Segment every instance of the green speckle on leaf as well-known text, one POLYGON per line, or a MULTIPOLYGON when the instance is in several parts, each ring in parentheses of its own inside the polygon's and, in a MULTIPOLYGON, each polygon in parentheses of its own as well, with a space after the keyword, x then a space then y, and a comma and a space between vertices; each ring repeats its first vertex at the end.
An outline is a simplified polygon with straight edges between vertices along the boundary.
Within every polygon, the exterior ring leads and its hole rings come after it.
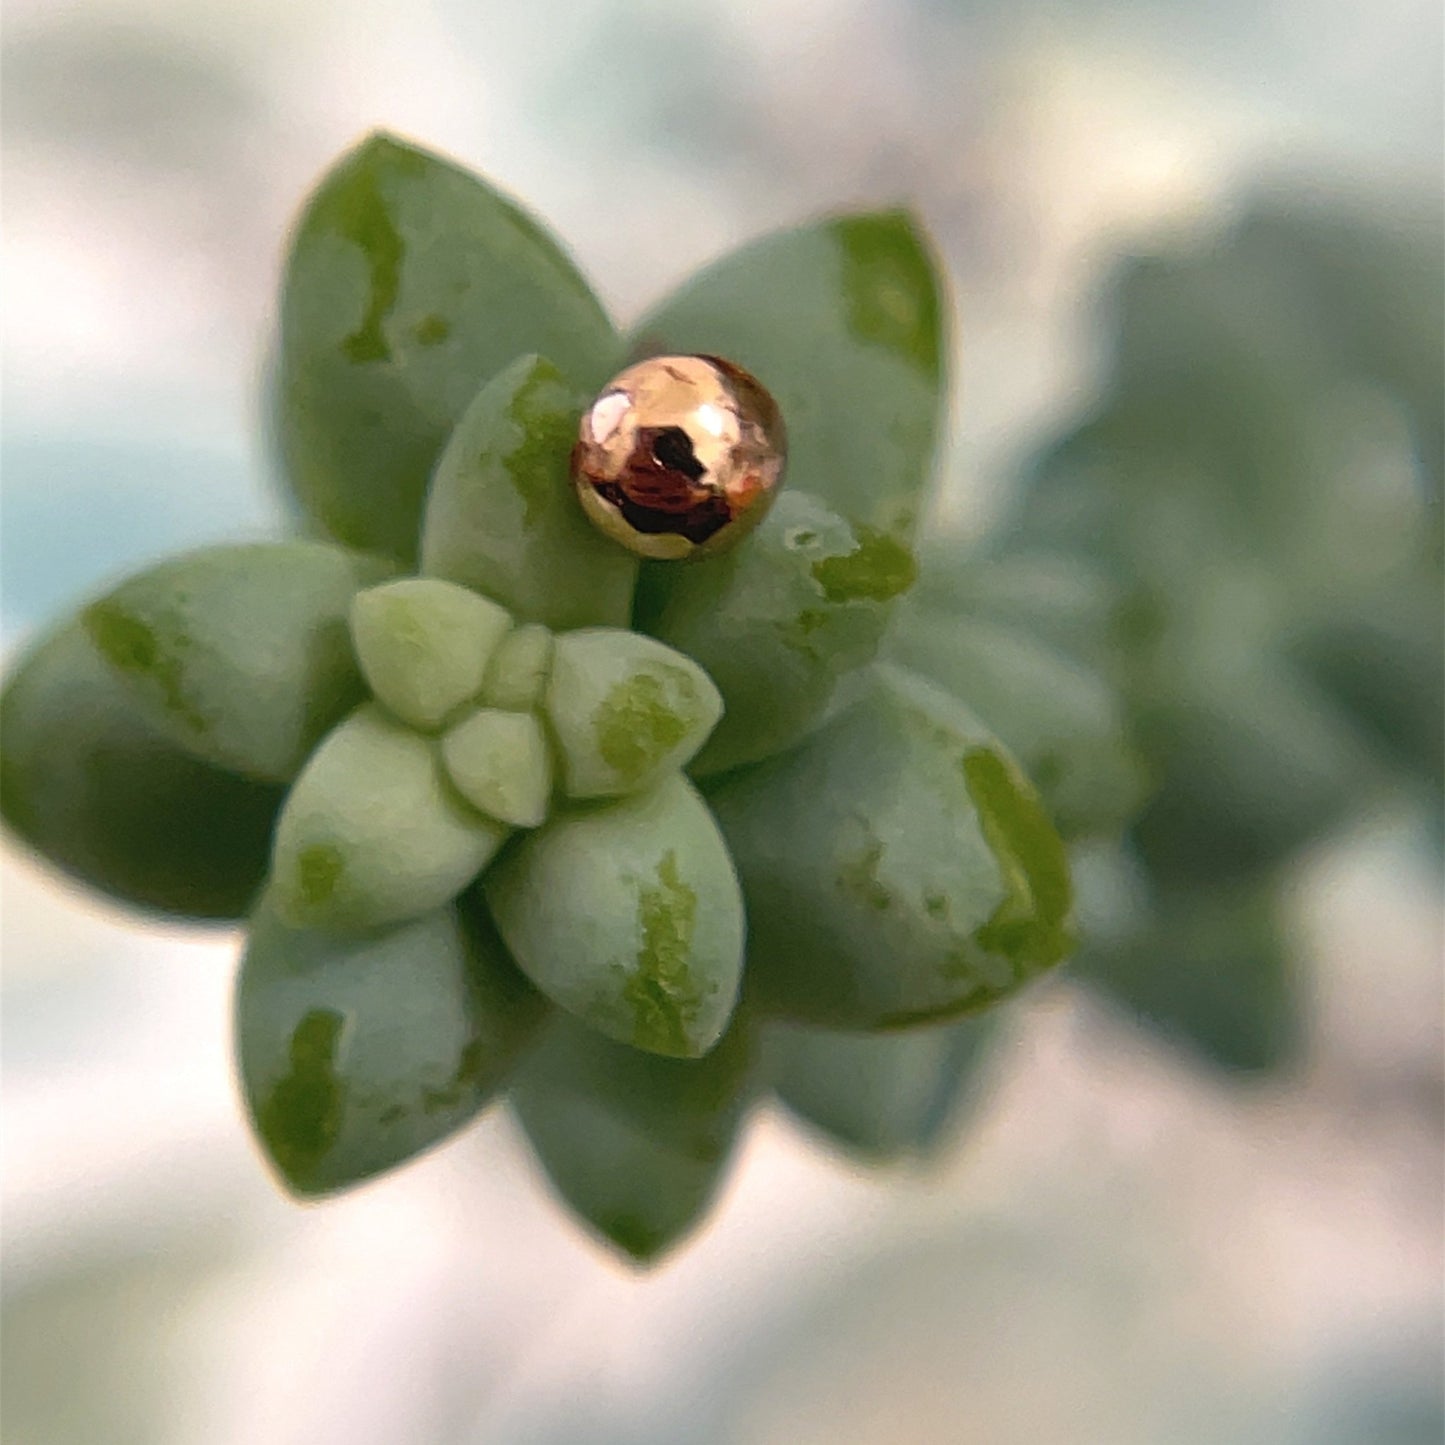
POLYGON ((892 905, 892 897, 879 878, 879 869, 885 847, 880 839, 873 836, 861 854, 843 865, 839 873, 839 886, 876 911, 885 911, 892 905))
POLYGON ((369 288, 366 309, 359 327, 342 341, 342 350, 351 362, 364 363, 391 360, 392 352, 382 327, 396 303, 405 245, 389 211, 371 166, 357 166, 348 184, 334 196, 336 226, 342 235, 362 250, 369 269, 369 288))
POLYGON ((556 376, 549 368, 537 367, 517 391, 508 406, 508 417, 520 429, 522 440, 504 459, 504 465, 524 505, 524 525, 531 527, 545 513, 549 491, 559 485, 561 463, 569 454, 576 437, 577 422, 574 414, 556 408, 556 376))
POLYGON ((451 326, 446 318, 436 313, 429 313, 418 322, 413 333, 418 344, 425 347, 437 346, 447 340, 451 333, 451 326))
POLYGON ((422 1108, 427 1115, 456 1108, 471 1089, 485 1077, 488 1063, 488 1054, 485 1042, 479 1038, 473 1038, 461 1051, 454 1074, 447 1084, 440 1088, 424 1087, 422 1091, 422 1108))
POLYGON ((859 544, 848 554, 823 558, 813 564, 811 571, 830 603, 841 603, 862 600, 886 602, 908 590, 916 580, 917 566, 911 550, 891 535, 862 526, 855 529, 859 544))
POLYGON ((305 848, 297 858, 296 867, 297 891, 307 907, 314 908, 323 907, 331 898, 344 870, 344 860, 339 850, 331 845, 318 844, 305 848))
POLYGON ((857 339, 892 351, 928 378, 936 379, 941 369, 939 299, 932 285, 920 289, 920 278, 932 278, 911 219, 897 212, 854 216, 838 220, 832 228, 843 255, 842 285, 850 329, 857 339))
POLYGON ((946 920, 950 910, 948 898, 944 895, 939 893, 927 893, 924 898, 924 904, 925 910, 929 917, 941 921, 946 920))
POLYGON ((593 716, 600 756, 624 781, 640 779, 659 759, 683 740, 696 721, 698 698, 692 677, 682 668, 657 666, 652 671, 638 673, 610 688, 593 716))
POLYGON ((302 1017, 290 1039, 290 1068, 259 1107, 257 1123, 280 1169, 292 1183, 303 1189, 334 1144, 340 1131, 345 1088, 337 1073, 337 1055, 345 1021, 341 1013, 328 1009, 312 1009, 302 1017))
POLYGON ((206 733, 210 726, 209 719, 186 697, 182 665, 177 655, 189 644, 183 633, 171 636, 164 645, 153 626, 110 599, 90 605, 83 614, 84 625, 92 641, 111 666, 121 672, 149 678, 159 687, 164 705, 168 712, 195 733, 206 733))
POLYGON ((669 849, 658 864, 657 886, 641 888, 638 897, 638 919, 642 935, 636 969, 627 979, 623 994, 634 1015, 634 1046, 679 1055, 688 1053, 688 1029, 696 1017, 701 1001, 688 964, 697 910, 697 894, 679 876, 675 853, 669 849))
POLYGON ((1068 920, 1073 898, 1065 852, 1039 799, 1017 783, 1005 761, 995 751, 981 748, 967 752, 961 763, 967 787, 977 809, 984 835, 1001 868, 1007 893, 992 917, 975 932, 979 946, 1031 969, 1048 967, 1066 955, 1072 944, 1068 920))

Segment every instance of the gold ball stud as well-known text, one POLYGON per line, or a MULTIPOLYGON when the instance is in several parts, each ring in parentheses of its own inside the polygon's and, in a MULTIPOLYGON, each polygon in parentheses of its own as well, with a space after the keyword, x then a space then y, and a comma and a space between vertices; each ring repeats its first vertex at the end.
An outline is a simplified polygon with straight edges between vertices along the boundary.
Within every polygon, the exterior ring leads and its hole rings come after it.
POLYGON ((775 401, 755 377, 719 357, 666 355, 639 362, 614 376, 583 414, 572 458, 572 478, 582 509, 599 530, 634 553, 651 559, 682 560, 712 555, 734 544, 764 518, 781 483, 786 447, 784 426, 775 401))

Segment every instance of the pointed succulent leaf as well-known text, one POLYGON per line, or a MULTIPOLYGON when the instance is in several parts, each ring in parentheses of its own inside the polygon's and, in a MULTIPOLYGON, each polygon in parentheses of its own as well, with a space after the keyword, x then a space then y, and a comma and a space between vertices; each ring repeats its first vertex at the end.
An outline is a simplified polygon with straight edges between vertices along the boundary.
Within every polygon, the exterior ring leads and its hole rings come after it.
POLYGON ((750 1097, 750 1074, 754 1051, 744 1029, 735 1025, 705 1059, 667 1059, 616 1043, 560 1014, 520 1069, 511 1094, 512 1104, 534 1149, 560 1196, 587 1226, 640 1263, 652 1261, 697 1225, 716 1193, 750 1097))
POLYGON ((546 1014, 545 1004, 516 971, 483 917, 448 906, 382 932, 350 937, 290 928, 264 907, 253 923, 239 979, 236 1003, 236 1041, 244 1096, 259 1141, 288 1188, 303 1196, 345 1189, 409 1159, 459 1129, 489 1103, 546 1014))
POLYGON ((365 696, 347 633, 347 613, 356 590, 384 579, 390 565, 324 544, 287 542, 215 547, 161 563, 128 580, 86 609, 82 618, 93 643, 157 729, 198 758, 260 780, 282 782, 292 778, 321 737, 365 696))
POLYGON ((1141 744, 1159 771, 1159 785, 1133 831, 1144 863, 1161 879, 1185 885, 1242 880, 1259 869, 1271 867, 1343 819, 1351 805, 1378 783, 1378 765, 1364 739, 1342 714, 1284 665, 1253 666, 1237 677, 1200 672, 1184 687, 1140 710, 1141 744))
POLYGON ((1132 860, 1092 850, 1079 864, 1081 937, 1086 941, 1070 971, 1157 1032, 1219 1068, 1233 1072, 1262 1073, 1277 1069, 1298 1057, 1305 1031, 1307 1000, 1284 923, 1281 900, 1272 876, 1216 886, 1146 886, 1140 891, 1132 860), (1110 900, 1100 896, 1127 892, 1145 899, 1121 918, 1098 918, 1110 900))
POLYGON ((554 365, 536 356, 523 356, 490 382, 467 408, 439 460, 426 505, 421 544, 421 570, 480 591, 508 607, 518 619, 560 629, 599 624, 627 626, 638 559, 594 529, 581 511, 570 482, 569 463, 584 399, 570 388, 554 365))
POLYGON ((352 601, 350 620, 352 637, 360 667, 375 697, 404 722, 423 731, 434 731, 464 704, 479 694, 493 653, 512 625, 505 608, 467 588, 432 579, 405 578, 362 591, 352 601))
POLYGON ((560 753, 563 789, 572 799, 616 796, 649 788, 669 772, 684 767, 706 740, 722 713, 722 699, 710 678, 691 658, 651 638, 619 629, 595 628, 558 635, 544 705, 560 753))
POLYGON ((523 353, 543 351, 582 387, 598 387, 615 368, 617 343, 610 321, 571 261, 535 220, 475 176, 429 152, 379 133, 345 156, 319 184, 293 232, 283 287, 275 420, 288 483, 309 516, 333 538, 410 562, 415 559, 423 501, 434 463, 453 428, 483 384, 523 353))
POLYGON ((1438 805, 1445 788, 1445 617, 1440 606, 1441 581, 1438 570, 1423 568, 1413 578, 1391 577, 1391 587, 1352 599, 1350 607, 1327 610, 1290 638, 1289 655, 1300 671, 1328 697, 1393 764, 1425 782, 1438 805))
POLYGON ((761 1009, 791 1020, 848 1029, 898 1026, 981 1009, 1063 959, 1070 950, 1071 885, 1063 847, 1039 800, 1007 752, 958 702, 903 669, 878 664, 865 697, 792 752, 725 777, 708 795, 734 858, 747 900, 749 981, 761 1009))
POLYGON ((757 531, 733 551, 694 568, 655 564, 644 570, 638 614, 639 626, 696 660, 716 683, 726 705, 723 719, 692 765, 697 775, 721 771, 780 752, 821 722, 843 679, 874 659, 893 602, 915 579, 914 561, 906 545, 888 535, 849 525, 816 498, 791 489, 784 492, 757 531))
POLYGON ((80 622, 72 622, 32 646, 13 671, 0 700, 0 813, 15 834, 66 873, 122 902, 177 917, 229 920, 245 915, 264 878, 274 817, 282 802, 282 789, 222 771, 180 749, 142 715, 129 689, 99 656, 80 622))
POLYGON ((981 1074, 996 1030, 997 1014, 993 1013, 894 1035, 846 1033, 798 1025, 772 1024, 764 1031, 765 1075, 789 1110, 846 1151, 869 1161, 887 1161, 911 1155, 929 1156, 944 1143, 965 1107, 980 1092, 981 1074))
POLYGON ((550 630, 539 624, 526 624, 514 629, 499 645, 488 671, 481 698, 488 707, 511 711, 529 711, 540 703, 552 661, 554 638, 550 630))
POLYGON ((938 610, 905 607, 889 640, 889 654, 941 685, 961 701, 1010 748, 1037 787, 1064 838, 1119 833, 1137 811, 1148 791, 1144 766, 1129 738, 1121 698, 1095 673, 1018 628, 938 610))
POLYGON ((491 858, 510 830, 477 812, 454 793, 442 767, 438 744, 395 722, 373 704, 358 709, 325 740, 294 785, 277 824, 268 895, 278 915, 293 926, 343 930, 373 928, 419 915, 453 899, 491 858))
POLYGON ((448 731, 441 741, 442 756, 450 779, 464 798, 484 814, 517 828, 535 828, 545 819, 552 790, 552 767, 550 750, 539 720, 532 714, 482 708, 474 711, 448 731))
POLYGON ((632 335, 636 353, 703 353, 723 356, 753 373, 774 395, 788 430, 788 485, 814 493, 845 518, 905 538, 912 534, 930 480, 946 385, 947 317, 940 278, 918 223, 903 211, 841 216, 760 240, 704 269, 642 321, 632 335))
POLYGON ((487 873, 482 886, 500 931, 518 965, 545 995, 595 1029, 644 1051, 694 1058, 714 1047, 734 1009, 742 969, 743 905, 729 855, 707 806, 680 775, 674 774, 650 791, 603 804, 557 811, 540 829, 516 841, 487 873))

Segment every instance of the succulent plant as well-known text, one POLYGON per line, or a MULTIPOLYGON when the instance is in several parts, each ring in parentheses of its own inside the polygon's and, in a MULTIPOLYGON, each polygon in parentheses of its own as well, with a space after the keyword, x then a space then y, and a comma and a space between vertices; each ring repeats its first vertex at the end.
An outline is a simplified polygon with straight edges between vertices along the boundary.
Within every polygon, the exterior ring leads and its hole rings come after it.
POLYGON ((27 652, 4 692, 3 813, 14 832, 68 873, 128 904, 180 919, 247 920, 235 1015, 239 1072, 256 1135, 287 1188, 307 1197, 346 1188, 413 1157, 505 1094, 558 1191, 587 1224, 638 1259, 661 1252, 706 1210, 748 1107, 769 1089, 867 1154, 923 1147, 950 1111, 986 1038, 978 1016, 1070 952, 1071 888, 1063 842, 1018 762, 965 705, 882 648, 896 604, 916 580, 912 546, 944 414, 949 338, 943 287, 918 223, 902 212, 842 216, 764 239, 716 263, 620 335, 564 252, 533 219, 481 180, 429 152, 379 134, 339 161, 304 207, 286 265, 271 417, 303 539, 214 547, 159 563, 102 595, 27 652), (770 390, 788 430, 787 486, 749 535, 686 561, 642 560, 588 520, 568 473, 587 401, 618 368, 659 353, 724 358, 770 390))
MULTIPOLYGON (((1297 1044, 1304 1007, 1280 921, 1280 870, 1312 839, 1393 790, 1439 797, 1439 502, 1420 527, 1382 531, 1319 439, 1323 402, 1362 384, 1400 396, 1431 498, 1440 494, 1434 351, 1349 309, 1354 294, 1432 295, 1415 252, 1381 267, 1373 239, 1338 224, 1255 216, 1215 255, 1124 268, 1115 368, 1099 407, 1040 457, 1006 526, 973 551, 918 534, 943 423, 950 342, 944 290, 918 222, 897 211, 837 217, 766 238, 711 266, 621 335, 561 249, 535 221, 477 177, 396 138, 374 136, 326 175, 297 224, 286 272, 270 412, 300 539, 214 548, 159 563, 94 600, 28 649, 4 689, 0 805, 8 828, 67 874, 130 906, 171 918, 246 922, 235 1014, 239 1073, 256 1136, 284 1185, 302 1197, 337 1192, 405 1162, 505 1099, 561 1198, 593 1230, 637 1260, 654 1259, 704 1217, 750 1109, 767 1097, 864 1162, 930 1153, 977 1090, 1005 1000, 1073 949, 1075 872, 1084 945, 1074 974, 1195 1053, 1236 1071, 1275 1068, 1297 1044), (762 442, 787 436, 786 484, 728 523, 712 504, 685 539, 639 539, 614 505, 619 454, 598 442, 594 398, 664 357, 738 392, 762 442)), ((1438 223, 1417 256, 1439 255, 1438 223)))
POLYGON ((0 805, 9 829, 73 878, 151 914, 247 924, 235 1005, 239 1076, 257 1138, 284 1185, 302 1197, 337 1192, 409 1160, 505 1099, 562 1199, 587 1226, 637 1260, 653 1260, 704 1217, 751 1107, 769 1097, 861 1161, 929 1154, 976 1091, 1005 1000, 1073 949, 1075 872, 1084 945, 1074 975, 1202 1057, 1237 1071, 1277 1067, 1297 1044, 1304 1008, 1280 920, 1280 870, 1308 841, 1396 791, 1439 771, 1439 522, 1386 536, 1320 444, 1321 398, 1381 386, 1402 398, 1428 488, 1438 498, 1438 386, 1427 349, 1349 309, 1353 294, 1423 293, 1415 251, 1389 265, 1341 223, 1254 217, 1215 255, 1124 268, 1115 369, 1099 407, 1040 457, 1006 526, 975 550, 918 534, 943 423, 950 342, 944 290, 918 222, 897 211, 836 217, 763 239, 709 267, 622 335, 549 234, 480 179, 410 144, 376 135, 326 175, 297 224, 285 277, 270 414, 300 539, 220 547, 159 563, 94 600, 28 649, 4 689, 0 805), (725 524, 713 497, 684 540, 634 537, 593 398, 665 359, 738 393, 760 443, 787 435, 786 484, 725 524))

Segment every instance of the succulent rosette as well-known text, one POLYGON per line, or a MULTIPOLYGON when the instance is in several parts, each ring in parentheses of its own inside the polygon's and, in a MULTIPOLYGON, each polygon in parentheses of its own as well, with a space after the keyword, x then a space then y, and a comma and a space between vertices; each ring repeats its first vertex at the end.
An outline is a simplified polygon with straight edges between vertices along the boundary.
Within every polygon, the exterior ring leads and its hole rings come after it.
POLYGON ((889 628, 917 573, 912 549, 945 409, 949 330, 938 275, 917 224, 902 212, 841 216, 761 240, 706 269, 623 334, 539 224, 475 176, 397 139, 373 136, 326 175, 297 224, 286 269, 271 416, 304 539, 210 548, 156 565, 112 589, 29 650, 4 693, 4 812, 11 829, 68 873, 128 904, 180 919, 247 921, 235 1009, 239 1073, 256 1134, 286 1186, 306 1197, 337 1191, 403 1163, 505 1096, 559 1193, 586 1223, 637 1258, 653 1257, 702 1216, 750 1105, 768 1092, 866 1154, 923 1149, 963 1094, 986 1039, 986 1009, 1065 957, 1071 946, 1070 878, 1060 834, 1018 762, 939 675, 1036 715, 1066 816, 1088 830, 1094 758, 1058 757, 1046 720, 1108 709, 1053 653, 997 685, 980 621, 975 666, 954 638, 940 661, 927 595, 889 628), (590 524, 572 489, 568 463, 589 398, 623 366, 660 353, 725 357, 769 389, 788 428, 787 482, 763 521, 729 550, 689 562, 642 561, 590 524))

